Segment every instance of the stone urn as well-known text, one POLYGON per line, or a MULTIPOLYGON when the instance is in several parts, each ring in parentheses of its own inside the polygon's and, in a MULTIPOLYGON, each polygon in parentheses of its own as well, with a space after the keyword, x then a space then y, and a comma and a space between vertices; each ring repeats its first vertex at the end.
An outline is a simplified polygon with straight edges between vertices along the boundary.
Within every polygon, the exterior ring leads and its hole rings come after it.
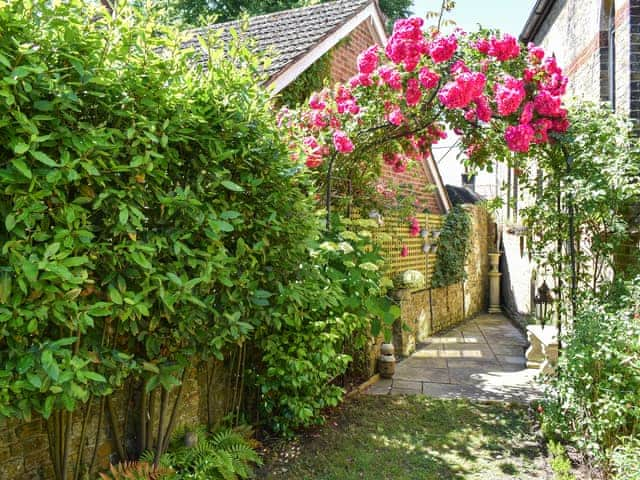
POLYGON ((393 344, 389 343, 383 343, 381 346, 381 352, 380 356, 378 360, 378 367, 379 373, 382 378, 392 378, 395 372, 395 366, 396 360, 394 354, 394 348, 393 344))

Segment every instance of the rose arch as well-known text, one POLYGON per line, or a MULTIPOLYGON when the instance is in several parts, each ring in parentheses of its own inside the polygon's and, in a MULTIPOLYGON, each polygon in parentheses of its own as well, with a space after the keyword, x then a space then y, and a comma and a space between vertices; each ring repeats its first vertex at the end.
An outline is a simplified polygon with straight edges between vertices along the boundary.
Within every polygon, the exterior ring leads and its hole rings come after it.
POLYGON ((553 142, 554 136, 568 130, 567 112, 562 106, 562 96, 566 91, 567 79, 553 57, 546 56, 542 49, 532 44, 521 46, 514 37, 485 31, 469 34, 459 30, 446 36, 435 29, 425 32, 423 18, 410 18, 397 21, 384 51, 373 45, 358 56, 358 73, 345 85, 340 84, 313 94, 308 104, 297 110, 282 109, 278 120, 291 139, 289 146, 294 161, 318 172, 327 212, 327 226, 330 221, 335 178, 347 178, 355 195, 361 198, 389 197, 389 191, 378 182, 382 162, 388 164, 394 172, 403 172, 412 161, 419 161, 432 154, 432 146, 446 136, 445 130, 452 130, 459 136, 467 157, 465 161, 471 169, 490 166, 490 159, 500 155, 510 164, 518 157, 508 152, 525 153, 553 142))

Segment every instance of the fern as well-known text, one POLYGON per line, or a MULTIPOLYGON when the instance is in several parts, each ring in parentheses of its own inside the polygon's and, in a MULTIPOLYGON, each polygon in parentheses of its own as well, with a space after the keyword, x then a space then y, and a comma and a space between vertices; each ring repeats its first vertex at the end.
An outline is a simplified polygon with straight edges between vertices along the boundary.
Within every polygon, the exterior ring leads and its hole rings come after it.
MULTIPOLYGON (((254 449, 250 438, 251 430, 246 428, 233 429, 222 429, 208 436, 203 428, 189 429, 183 429, 176 432, 172 442, 170 451, 163 455, 160 460, 160 465, 164 468, 171 468, 177 472, 173 478, 177 480, 185 479, 208 480, 233 480, 250 478, 253 474, 252 465, 259 465, 263 462, 254 449), (184 446, 183 440, 187 431, 195 431, 197 438, 197 444, 190 448, 184 446)), ((140 458, 146 461, 153 460, 153 452, 145 452, 140 458)))
POLYGON ((99 473, 100 480, 166 480, 176 478, 173 474, 174 472, 167 466, 160 466, 156 469, 153 464, 153 455, 151 455, 151 460, 145 459, 138 461, 128 461, 122 462, 116 465, 110 465, 110 469, 108 473, 99 473))

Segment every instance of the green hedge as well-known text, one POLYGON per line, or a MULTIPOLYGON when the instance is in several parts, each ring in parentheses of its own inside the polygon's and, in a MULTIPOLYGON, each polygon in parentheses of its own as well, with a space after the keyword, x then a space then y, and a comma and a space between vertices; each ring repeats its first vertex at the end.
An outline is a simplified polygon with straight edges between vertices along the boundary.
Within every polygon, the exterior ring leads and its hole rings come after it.
POLYGON ((242 341, 258 325, 269 319, 269 296, 296 277, 308 255, 307 241, 318 234, 310 202, 298 185, 306 180, 285 175, 291 164, 273 120, 268 95, 255 82, 258 60, 239 47, 233 63, 213 48, 207 68, 194 68, 194 52, 181 50, 174 30, 126 7, 113 19, 90 9, 84 2, 72 1, 59 4, 13 1, 0 10, 0 142, 3 161, 0 171, 2 226, 0 332, 0 415, 29 418, 33 409, 47 417, 56 409, 72 410, 91 395, 107 395, 130 375, 144 371, 149 391, 160 384, 167 390, 179 383, 180 369, 207 355, 222 358, 227 347, 242 341))
MULTIPOLYGON (((276 127, 269 94, 259 86, 261 61, 240 45, 232 45, 226 54, 216 46, 217 38, 203 39, 201 47, 209 50, 209 63, 200 66, 197 51, 183 49, 178 33, 150 12, 141 12, 122 3, 114 17, 79 0, 60 2, 11 0, 0 11, 0 173, 0 213, 2 217, 0 267, 0 417, 30 418, 34 412, 53 420, 50 440, 56 478, 66 477, 69 441, 59 437, 81 404, 109 396, 131 378, 144 387, 140 417, 147 418, 144 399, 153 391, 167 392, 181 384, 186 369, 212 357, 219 359, 248 340, 254 341, 257 359, 249 369, 261 390, 259 402, 268 425, 281 431, 317 421, 320 409, 337 402, 341 393, 330 381, 344 372, 350 360, 343 352, 345 341, 394 320, 398 314, 384 297, 377 256, 364 230, 355 235, 337 228, 327 240, 341 242, 341 249, 326 251, 310 194, 314 188, 305 174, 294 174, 283 135, 276 127)), ((169 439, 174 423, 168 417, 158 427, 169 439)))

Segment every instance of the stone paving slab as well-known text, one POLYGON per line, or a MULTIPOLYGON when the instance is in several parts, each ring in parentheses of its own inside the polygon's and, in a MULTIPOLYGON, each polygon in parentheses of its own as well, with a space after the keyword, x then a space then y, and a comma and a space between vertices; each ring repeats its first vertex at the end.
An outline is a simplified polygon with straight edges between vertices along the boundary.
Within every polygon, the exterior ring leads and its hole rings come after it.
POLYGON ((467 321, 451 330, 431 337, 410 357, 398 363, 394 378, 381 380, 367 390, 367 394, 422 394, 440 398, 465 398, 477 400, 509 401, 526 403, 541 397, 541 387, 536 381, 537 370, 526 369, 524 353, 527 342, 523 334, 502 315, 486 314, 467 321))

